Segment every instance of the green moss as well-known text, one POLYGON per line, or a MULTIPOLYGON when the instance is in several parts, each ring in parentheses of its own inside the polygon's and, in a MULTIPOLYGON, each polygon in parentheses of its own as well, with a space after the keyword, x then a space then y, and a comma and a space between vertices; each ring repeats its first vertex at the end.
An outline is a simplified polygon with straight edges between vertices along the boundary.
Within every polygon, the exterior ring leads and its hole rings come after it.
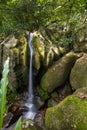
POLYGON ((49 94, 43 90, 39 87, 38 86, 37 91, 42 100, 45 100, 49 98, 49 94))
POLYGON ((51 108, 48 108, 46 112, 45 121, 45 123, 47 130, 87 130, 87 99, 82 99, 76 96, 77 95, 71 95, 73 96, 69 96, 66 98, 60 103, 56 106, 51 108))
POLYGON ((27 64, 27 51, 28 51, 27 47, 28 49, 27 40, 25 36, 26 35, 22 35, 19 39, 21 45, 20 48, 21 53, 23 61, 24 66, 28 65, 27 64))
POLYGON ((34 50, 34 66, 38 71, 40 68, 40 56, 37 50, 34 50))
POLYGON ((84 87, 84 86, 87 87, 87 54, 84 54, 82 57, 77 60, 71 72, 70 77, 70 82, 72 86, 72 88, 76 90, 76 89, 84 87))
POLYGON ((58 98, 58 94, 59 93, 55 92, 51 94, 51 97, 55 99, 56 98, 58 98))
POLYGON ((46 92, 51 93, 55 88, 59 87, 65 83, 68 78, 69 74, 74 63, 77 57, 73 52, 71 52, 67 54, 53 64, 47 71, 43 76, 40 83, 40 87, 46 92))
POLYGON ((27 41, 23 46, 23 52, 22 50, 23 56, 23 63, 25 67, 27 64, 27 41))
POLYGON ((42 59, 43 58, 44 60, 44 55, 45 57, 44 52, 44 46, 42 42, 43 41, 39 39, 38 35, 33 37, 33 42, 32 40, 34 47, 35 45, 35 49, 36 47, 42 59))

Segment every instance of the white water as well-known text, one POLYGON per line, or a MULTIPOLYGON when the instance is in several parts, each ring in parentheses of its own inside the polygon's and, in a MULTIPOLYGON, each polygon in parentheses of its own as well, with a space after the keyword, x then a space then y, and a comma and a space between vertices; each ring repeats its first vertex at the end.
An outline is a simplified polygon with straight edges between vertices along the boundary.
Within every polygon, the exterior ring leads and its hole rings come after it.
POLYGON ((29 73, 29 79, 28 92, 28 97, 29 95, 27 103, 25 105, 28 109, 28 111, 24 113, 24 118, 31 119, 33 120, 36 114, 36 107, 34 102, 34 98, 33 87, 33 82, 32 69, 32 64, 33 52, 33 48, 32 43, 33 33, 30 33, 28 37, 28 43, 30 51, 30 60, 29 73))
POLYGON ((30 61, 29 74, 29 87, 28 85, 29 97, 32 98, 33 98, 33 82, 32 77, 33 79, 32 74, 32 60, 33 54, 32 41, 33 35, 34 34, 30 33, 28 41, 30 52, 30 61))

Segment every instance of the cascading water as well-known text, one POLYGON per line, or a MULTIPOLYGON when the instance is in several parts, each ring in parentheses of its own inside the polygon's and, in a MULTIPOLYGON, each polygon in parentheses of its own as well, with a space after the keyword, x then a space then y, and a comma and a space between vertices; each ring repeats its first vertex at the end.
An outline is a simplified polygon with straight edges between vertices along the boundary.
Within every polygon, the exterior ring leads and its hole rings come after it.
POLYGON ((29 79, 28 92, 28 100, 26 104, 25 105, 28 109, 28 111, 24 113, 24 118, 31 119, 33 120, 36 114, 36 107, 34 99, 33 86, 33 82, 32 78, 33 80, 32 71, 32 64, 33 50, 32 41, 33 37, 33 33, 30 33, 28 36, 28 43, 30 51, 30 60, 29 73, 29 79))

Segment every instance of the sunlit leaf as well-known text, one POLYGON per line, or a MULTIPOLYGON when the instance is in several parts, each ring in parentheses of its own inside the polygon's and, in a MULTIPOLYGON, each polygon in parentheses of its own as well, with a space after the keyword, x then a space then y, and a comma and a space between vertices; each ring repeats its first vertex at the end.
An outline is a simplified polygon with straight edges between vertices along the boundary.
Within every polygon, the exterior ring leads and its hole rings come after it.
POLYGON ((21 117, 20 117, 16 124, 15 129, 13 130, 21 130, 21 117))
POLYGON ((0 130, 1 130, 3 122, 3 115, 5 111, 6 105, 5 107, 6 103, 6 95, 7 91, 8 79, 9 65, 9 58, 5 61, 4 65, 4 69, 3 69, 1 82, 0 85, 1 83, 0 92, 0 130))

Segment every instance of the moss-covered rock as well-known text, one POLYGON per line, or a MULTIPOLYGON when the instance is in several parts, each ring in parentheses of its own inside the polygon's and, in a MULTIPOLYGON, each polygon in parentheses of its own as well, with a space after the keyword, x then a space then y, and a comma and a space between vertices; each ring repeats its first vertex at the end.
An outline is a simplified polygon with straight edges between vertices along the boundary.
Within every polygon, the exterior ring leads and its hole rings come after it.
POLYGON ((72 95, 67 97, 61 102, 56 106, 54 107, 48 108, 46 112, 45 119, 46 130, 87 130, 87 88, 83 88, 83 89, 76 91, 75 94, 72 95))
POLYGON ((85 86, 86 88, 87 86, 87 54, 84 54, 82 57, 77 60, 71 72, 70 77, 70 82, 73 89, 77 89, 85 86))
POLYGON ((33 65, 35 69, 36 67, 36 70, 39 70, 41 65, 41 61, 40 63, 41 59, 39 53, 36 48, 35 50, 34 48, 33 61, 33 65))
MULTIPOLYGON (((32 42, 34 47, 38 53, 40 58, 40 60, 43 64, 46 68, 47 67, 51 65, 56 58, 57 61, 61 55, 65 54, 65 49, 61 47, 59 47, 55 44, 53 43, 55 42, 51 41, 46 32, 44 29, 40 29, 40 30, 34 32, 33 34, 33 38, 32 42)), ((37 57, 39 56, 37 56, 36 59, 39 59, 37 57)))
MULTIPOLYGON (((44 94, 46 93, 50 93, 56 88, 64 84, 65 82, 68 78, 70 72, 73 65, 76 60, 77 56, 75 53, 72 52, 68 53, 65 55, 59 60, 52 65, 43 76, 41 80, 40 87, 38 88, 42 90, 44 94)), ((39 94, 42 96, 42 93, 39 94)))
POLYGON ((44 59, 45 55, 45 51, 44 40, 43 36, 41 35, 39 31, 37 31, 33 33, 33 40, 32 41, 34 46, 38 51, 42 59, 44 59))
POLYGON ((17 38, 13 35, 12 35, 8 37, 7 38, 4 42, 3 41, 0 45, 1 51, 0 50, 0 55, 1 61, 0 59, 1 68, 4 63, 4 61, 8 58, 6 57, 10 57, 10 62, 9 67, 10 65, 9 80, 9 85, 8 85, 11 90, 13 89, 16 90, 14 89, 19 89, 19 87, 21 91, 24 88, 21 88, 27 85, 27 67, 28 69, 27 64, 27 40, 25 36, 26 35, 23 35, 17 38))

